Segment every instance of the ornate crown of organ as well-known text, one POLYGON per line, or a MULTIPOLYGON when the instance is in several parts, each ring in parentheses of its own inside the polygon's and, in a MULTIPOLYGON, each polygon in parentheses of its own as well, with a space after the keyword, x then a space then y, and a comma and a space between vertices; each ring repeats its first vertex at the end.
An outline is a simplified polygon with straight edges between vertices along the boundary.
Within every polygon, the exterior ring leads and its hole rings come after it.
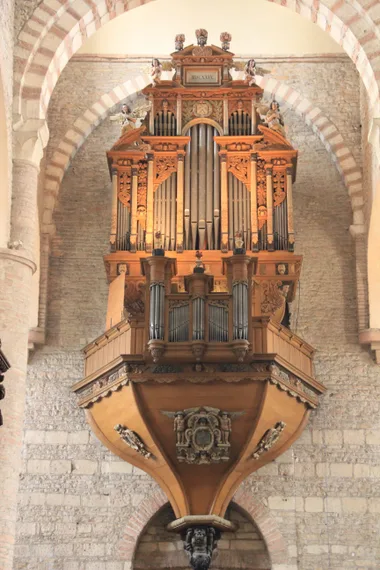
POLYGON ((301 433, 324 388, 313 376, 312 348, 290 330, 288 304, 294 297, 303 258, 294 254, 293 195, 297 153, 286 138, 278 103, 271 101, 263 118, 257 110, 264 92, 255 84, 255 60, 246 63, 244 80, 232 80, 233 54, 228 51, 231 35, 221 34, 222 48, 207 45, 207 30, 197 30, 197 44, 183 48, 184 35, 176 36, 176 51, 172 55, 172 79, 162 79, 162 64, 155 58, 152 65, 152 84, 142 91, 151 107, 140 128, 126 105, 120 114, 123 134, 107 154, 113 186, 110 252, 104 259, 110 284, 106 332, 85 348, 85 378, 73 387, 96 435, 117 455, 150 473, 164 490, 178 519, 170 527, 182 533, 193 568, 208 567, 219 532, 232 527, 223 516, 236 488, 245 477, 284 452, 301 433), (194 547, 194 533, 204 537, 204 550, 194 547))

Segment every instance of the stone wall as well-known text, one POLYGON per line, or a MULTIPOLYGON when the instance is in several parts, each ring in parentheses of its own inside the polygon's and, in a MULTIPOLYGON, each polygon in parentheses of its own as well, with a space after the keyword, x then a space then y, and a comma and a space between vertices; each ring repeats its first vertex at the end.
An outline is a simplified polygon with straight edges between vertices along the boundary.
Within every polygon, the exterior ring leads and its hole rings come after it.
MULTIPOLYGON (((288 545, 288 557, 275 570, 326 570, 375 569, 380 567, 380 552, 378 546, 380 499, 380 429, 378 385, 379 371, 357 341, 354 253, 349 228, 352 215, 346 190, 321 141, 301 119, 287 110, 286 119, 292 144, 300 150, 297 180, 294 191, 296 239, 296 252, 304 255, 300 289, 292 310, 292 328, 317 349, 315 361, 317 376, 329 389, 300 440, 276 461, 260 470, 245 483, 245 488, 268 507, 288 545)), ((83 412, 77 408, 69 387, 83 375, 81 347, 104 330, 107 298, 107 286, 102 256, 107 251, 110 219, 110 182, 104 153, 118 137, 118 127, 106 120, 95 130, 77 154, 62 183, 58 208, 55 213, 57 232, 53 245, 49 282, 48 342, 30 361, 19 513, 19 535, 14 570, 122 570, 131 564, 122 560, 117 547, 129 518, 140 502, 158 487, 149 477, 110 454, 89 432, 83 412)), ((329 114, 346 137, 356 158, 360 160, 359 103, 359 80, 350 61, 333 63, 276 63, 275 76, 291 83, 329 114)), ((70 62, 58 82, 49 111, 51 142, 46 154, 50 157, 58 140, 83 110, 96 101, 101 93, 128 78, 124 65, 101 62, 91 63, 70 62)))
MULTIPOLYGON (((9 236, 10 210, 11 203, 12 181, 12 104, 13 82, 13 29, 14 7, 14 0, 3 0, 1 4, 0 13, 0 89, 4 92, 0 94, 0 105, 4 105, 4 109, 0 109, 0 121, 5 121, 5 131, 2 124, 0 128, 0 137, 6 140, 1 140, 0 159, 1 168, 7 168, 7 177, 2 180, 1 194, 5 193, 5 196, 0 196, 0 203, 2 212, 0 212, 1 227, 0 232, 0 247, 6 247, 9 236)), ((5 176, 4 171, 1 176, 5 176)))

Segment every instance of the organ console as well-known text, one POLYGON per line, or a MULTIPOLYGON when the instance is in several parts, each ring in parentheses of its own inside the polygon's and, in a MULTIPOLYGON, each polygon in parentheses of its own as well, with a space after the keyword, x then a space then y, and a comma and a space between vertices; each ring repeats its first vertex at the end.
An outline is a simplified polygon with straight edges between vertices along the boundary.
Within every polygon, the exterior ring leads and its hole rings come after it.
MULTIPOLYGON (((127 129, 106 154, 112 180, 112 215, 109 253, 104 259, 110 285, 106 332, 85 348, 85 378, 73 387, 94 431, 111 451, 151 474, 165 491, 178 519, 170 529, 183 533, 201 526, 205 533, 230 529, 232 524, 223 517, 236 488, 245 477, 285 451, 301 433, 324 388, 314 377, 312 362, 313 348, 289 329, 289 303, 294 299, 303 257, 294 254, 293 192, 298 154, 286 137, 278 104, 272 101, 264 118, 256 110, 262 105, 263 90, 255 84, 255 60, 248 61, 245 80, 232 80, 233 54, 229 52, 230 33, 221 34, 222 48, 207 45, 207 30, 197 30, 197 44, 183 48, 184 34, 176 36, 176 50, 172 55, 172 79, 162 79, 161 64, 154 59, 153 83, 142 91, 151 107, 141 127, 127 129)), ((207 568, 211 560, 204 566, 192 558, 193 568, 207 568)))

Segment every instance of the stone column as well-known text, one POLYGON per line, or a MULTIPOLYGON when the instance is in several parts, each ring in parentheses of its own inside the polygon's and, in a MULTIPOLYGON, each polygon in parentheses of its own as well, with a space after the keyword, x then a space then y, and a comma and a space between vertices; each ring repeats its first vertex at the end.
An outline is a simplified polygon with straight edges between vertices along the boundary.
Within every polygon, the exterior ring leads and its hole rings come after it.
POLYGON ((37 120, 34 131, 24 127, 15 134, 15 145, 13 165, 13 182, 11 224, 11 235, 8 248, 0 248, 0 334, 3 349, 11 365, 4 382, 6 389, 6 397, 2 404, 4 423, 0 430, 0 480, 1 490, 0 513, 0 570, 12 570, 17 510, 17 499, 21 458, 21 453, 25 399, 25 390, 28 348, 29 318, 29 307, 31 300, 32 276, 37 267, 33 258, 34 251, 35 224, 38 223, 37 208, 37 184, 38 170, 43 148, 47 141, 47 129, 44 123, 37 120))

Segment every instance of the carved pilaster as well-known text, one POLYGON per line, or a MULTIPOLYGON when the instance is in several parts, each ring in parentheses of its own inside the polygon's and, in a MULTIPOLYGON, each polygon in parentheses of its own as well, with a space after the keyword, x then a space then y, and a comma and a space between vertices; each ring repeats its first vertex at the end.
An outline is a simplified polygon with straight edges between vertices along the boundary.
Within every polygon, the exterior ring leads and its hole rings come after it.
POLYGON ((131 225, 130 248, 131 253, 136 251, 137 231, 137 214, 138 194, 137 196, 138 188, 138 170, 139 170, 137 165, 133 165, 131 171, 132 180, 132 184, 131 195, 132 193, 131 202, 131 225))
POLYGON ((266 178, 267 200, 267 236, 268 250, 273 252, 274 248, 273 223, 273 183, 272 179, 273 169, 273 165, 267 163, 265 166, 266 178))

